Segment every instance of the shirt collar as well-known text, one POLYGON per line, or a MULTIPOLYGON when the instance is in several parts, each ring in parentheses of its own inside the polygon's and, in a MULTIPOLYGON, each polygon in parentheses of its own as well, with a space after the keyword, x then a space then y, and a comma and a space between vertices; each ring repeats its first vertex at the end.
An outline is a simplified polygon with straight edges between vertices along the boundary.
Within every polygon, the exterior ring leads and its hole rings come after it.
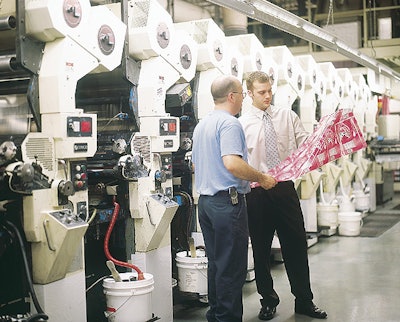
POLYGON ((265 112, 271 116, 272 116, 273 112, 273 106, 271 105, 264 111, 258 108, 253 105, 252 104, 251 109, 254 115, 261 119, 263 118, 264 112, 265 112))

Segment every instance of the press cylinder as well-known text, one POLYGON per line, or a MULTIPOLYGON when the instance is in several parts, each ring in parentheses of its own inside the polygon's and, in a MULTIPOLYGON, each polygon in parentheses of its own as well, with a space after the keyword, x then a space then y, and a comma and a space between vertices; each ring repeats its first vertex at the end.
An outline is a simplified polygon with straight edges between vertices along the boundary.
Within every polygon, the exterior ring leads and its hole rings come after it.
POLYGON ((14 71, 18 70, 18 66, 17 61, 15 56, 0 56, 0 72, 7 72, 14 71))
POLYGON ((14 16, 10 15, 9 16, 1 17, 0 18, 0 31, 11 30, 12 30, 16 28, 16 19, 14 16))

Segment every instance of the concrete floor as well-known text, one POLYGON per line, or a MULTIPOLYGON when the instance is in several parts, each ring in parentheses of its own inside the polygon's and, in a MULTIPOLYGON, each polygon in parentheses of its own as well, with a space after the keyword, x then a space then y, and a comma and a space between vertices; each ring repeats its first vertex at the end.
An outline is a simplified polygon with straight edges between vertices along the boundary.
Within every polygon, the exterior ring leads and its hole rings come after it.
MULTIPOLYGON (((348 237, 335 235, 328 237, 320 237, 318 243, 309 248, 309 258, 312 286, 315 304, 328 313, 328 320, 338 322, 400 322, 400 222, 378 237, 348 237)), ((277 263, 272 270, 276 290, 280 296, 281 302, 277 309, 277 313, 272 321, 287 322, 318 321, 315 319, 294 313, 294 298, 290 291, 286 273, 282 263, 277 263)), ((243 322, 260 322, 257 317, 260 307, 259 298, 254 281, 245 284, 243 291, 244 311, 243 322)), ((195 322, 206 321, 205 314, 207 307, 198 305, 185 306, 179 305, 174 306, 174 322, 195 322)), ((385 203, 384 207, 389 209, 399 203, 397 194, 394 199, 385 203)), ((377 211, 383 208, 379 205, 377 211)))

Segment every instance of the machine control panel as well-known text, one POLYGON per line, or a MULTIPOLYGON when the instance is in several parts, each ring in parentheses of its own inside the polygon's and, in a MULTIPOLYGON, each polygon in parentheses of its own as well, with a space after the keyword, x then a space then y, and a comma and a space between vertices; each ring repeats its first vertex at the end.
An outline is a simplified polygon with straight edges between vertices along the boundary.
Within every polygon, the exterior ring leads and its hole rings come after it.
POLYGON ((170 154, 162 154, 161 156, 161 160, 162 166, 161 168, 162 170, 165 174, 166 179, 172 179, 172 155, 170 154))
POLYGON ((72 162, 70 163, 71 171, 71 180, 73 184, 75 191, 80 191, 87 190, 88 186, 88 180, 87 167, 86 162, 80 161, 76 161, 78 162, 72 162))
POLYGON ((75 227, 82 226, 84 223, 86 226, 86 222, 80 218, 77 214, 73 213, 70 209, 63 209, 63 210, 52 212, 49 214, 53 217, 59 222, 65 226, 70 228, 75 227))
POLYGON ((151 195, 151 199, 152 198, 160 204, 166 207, 167 208, 172 207, 176 207, 177 205, 177 203, 173 200, 171 199, 167 196, 163 194, 159 193, 157 194, 151 195))
POLYGON ((91 137, 92 135, 93 128, 92 127, 92 118, 90 117, 67 117, 67 136, 70 137, 91 137))
POLYGON ((176 135, 177 133, 177 121, 178 120, 170 118, 166 119, 161 118, 163 119, 160 119, 160 135, 163 136, 176 135))

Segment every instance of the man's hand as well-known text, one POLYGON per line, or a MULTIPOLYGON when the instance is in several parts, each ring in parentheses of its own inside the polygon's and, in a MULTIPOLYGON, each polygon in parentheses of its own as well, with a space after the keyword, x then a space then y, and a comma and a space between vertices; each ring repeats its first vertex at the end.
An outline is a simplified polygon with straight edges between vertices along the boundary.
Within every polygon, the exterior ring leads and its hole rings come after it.
POLYGON ((223 158, 223 162, 228 171, 232 173, 236 177, 242 179, 247 180, 253 183, 255 182, 259 184, 258 185, 267 190, 273 188, 278 182, 271 176, 267 174, 261 172, 257 170, 252 167, 238 155, 224 155, 223 158))
POLYGON ((260 186, 266 190, 270 189, 276 186, 277 182, 273 177, 267 174, 262 174, 262 175, 258 182, 260 186))

